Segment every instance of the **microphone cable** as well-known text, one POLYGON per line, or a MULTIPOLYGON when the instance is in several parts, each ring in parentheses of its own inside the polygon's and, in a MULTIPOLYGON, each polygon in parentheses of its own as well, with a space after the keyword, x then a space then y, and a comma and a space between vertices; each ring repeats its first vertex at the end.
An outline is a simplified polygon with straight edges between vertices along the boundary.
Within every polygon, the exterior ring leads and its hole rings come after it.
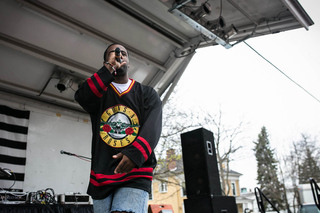
POLYGON ((275 65, 263 56, 256 50, 254 48, 244 41, 243 41, 247 46, 257 54, 263 59, 267 62, 277 70, 288 79, 303 90, 305 92, 318 102, 320 103, 320 100, 312 94, 302 86, 295 81, 291 78, 275 65))

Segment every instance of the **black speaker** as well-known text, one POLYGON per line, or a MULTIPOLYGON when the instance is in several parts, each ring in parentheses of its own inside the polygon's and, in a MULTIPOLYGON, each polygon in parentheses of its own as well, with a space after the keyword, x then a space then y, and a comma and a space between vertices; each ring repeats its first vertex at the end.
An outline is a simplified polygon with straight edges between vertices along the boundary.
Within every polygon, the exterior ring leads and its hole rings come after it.
POLYGON ((227 196, 205 196, 203 197, 189 198, 184 200, 185 212, 188 213, 197 213, 201 212, 206 213, 237 213, 237 207, 235 199, 235 197, 227 196))
POLYGON ((186 183, 186 190, 188 198, 203 196, 218 195, 216 196, 222 195, 219 174, 216 155, 214 142, 214 138, 213 133, 203 128, 181 134, 181 139, 183 159, 185 179, 186 183))

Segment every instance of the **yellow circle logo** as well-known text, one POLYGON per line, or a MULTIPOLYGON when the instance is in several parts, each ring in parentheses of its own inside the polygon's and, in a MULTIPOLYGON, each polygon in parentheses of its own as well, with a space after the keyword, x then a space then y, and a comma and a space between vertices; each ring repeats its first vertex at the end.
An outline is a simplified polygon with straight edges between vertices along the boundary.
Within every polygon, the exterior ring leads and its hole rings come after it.
POLYGON ((130 144, 134 141, 138 134, 140 125, 139 124, 139 120, 135 112, 131 109, 125 106, 121 105, 117 105, 107 109, 101 116, 100 125, 100 136, 103 141, 110 146, 115 148, 119 148, 124 147, 130 144))

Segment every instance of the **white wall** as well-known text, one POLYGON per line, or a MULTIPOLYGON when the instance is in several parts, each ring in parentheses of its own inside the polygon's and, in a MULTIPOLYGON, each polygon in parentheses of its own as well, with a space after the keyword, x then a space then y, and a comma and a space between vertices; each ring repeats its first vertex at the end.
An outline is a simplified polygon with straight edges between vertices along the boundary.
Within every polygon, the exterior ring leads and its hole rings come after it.
POLYGON ((0 92, 0 103, 16 109, 30 110, 29 130, 28 134, 27 145, 25 179, 23 189, 27 192, 32 192, 48 188, 52 188, 56 194, 73 193, 86 193, 90 171, 90 162, 82 160, 73 156, 63 155, 59 153, 62 150, 91 158, 91 123, 88 115, 79 112, 68 110, 51 105, 41 103, 19 97, 17 97, 0 92))

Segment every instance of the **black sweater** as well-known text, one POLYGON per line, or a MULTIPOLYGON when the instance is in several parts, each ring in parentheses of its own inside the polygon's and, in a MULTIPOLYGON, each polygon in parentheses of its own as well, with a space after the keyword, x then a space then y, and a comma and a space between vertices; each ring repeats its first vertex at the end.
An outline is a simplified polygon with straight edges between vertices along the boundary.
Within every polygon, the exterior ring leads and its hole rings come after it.
POLYGON ((102 199, 108 196, 114 189, 124 186, 142 189, 150 192, 153 172, 157 162, 153 151, 157 144, 161 133, 162 123, 162 106, 160 98, 154 89, 143 85, 133 80, 130 86, 126 91, 119 93, 111 83, 114 79, 108 70, 103 66, 99 71, 85 81, 76 92, 75 97, 76 101, 90 114, 92 125, 92 156, 90 182, 88 189, 88 193, 94 199, 102 199), (113 159, 112 156, 120 152, 130 158, 137 166, 137 167, 127 174, 114 174, 114 171, 121 159, 113 159))

